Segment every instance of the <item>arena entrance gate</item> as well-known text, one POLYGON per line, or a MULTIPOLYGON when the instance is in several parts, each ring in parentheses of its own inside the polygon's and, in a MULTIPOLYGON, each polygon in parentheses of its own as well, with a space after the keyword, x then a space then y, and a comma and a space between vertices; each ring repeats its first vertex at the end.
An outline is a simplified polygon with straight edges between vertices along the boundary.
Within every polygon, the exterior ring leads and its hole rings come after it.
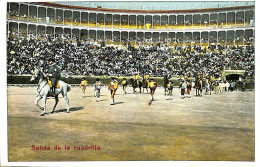
POLYGON ((234 80, 232 81, 236 80, 234 81, 239 80, 240 77, 241 79, 242 75, 238 74, 232 74, 224 76, 226 77, 226 80, 234 80))
POLYGON ((222 79, 227 80, 239 80, 240 77, 241 79, 244 74, 246 70, 224 70, 222 73, 222 79))

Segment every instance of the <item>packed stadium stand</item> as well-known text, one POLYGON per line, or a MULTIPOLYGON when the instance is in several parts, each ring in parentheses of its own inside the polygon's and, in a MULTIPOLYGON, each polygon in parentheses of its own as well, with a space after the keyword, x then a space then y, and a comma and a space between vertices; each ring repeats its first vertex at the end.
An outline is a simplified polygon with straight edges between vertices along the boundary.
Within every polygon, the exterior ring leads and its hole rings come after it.
POLYGON ((200 73, 215 76, 225 69, 246 70, 247 77, 254 78, 254 70, 255 8, 254 2, 241 2, 225 2, 206 2, 202 5, 197 5, 193 2, 186 6, 179 7, 170 2, 167 8, 163 7, 149 6, 148 2, 138 9, 122 3, 120 7, 110 4, 98 2, 96 4, 80 2, 37 2, 33 3, 19 2, 7 3, 7 60, 7 75, 28 74, 36 66, 47 66, 47 59, 53 57, 66 75, 108 75, 131 76, 138 72, 143 74, 148 73, 152 76, 162 76, 169 70, 173 76, 186 75, 193 78, 200 73))

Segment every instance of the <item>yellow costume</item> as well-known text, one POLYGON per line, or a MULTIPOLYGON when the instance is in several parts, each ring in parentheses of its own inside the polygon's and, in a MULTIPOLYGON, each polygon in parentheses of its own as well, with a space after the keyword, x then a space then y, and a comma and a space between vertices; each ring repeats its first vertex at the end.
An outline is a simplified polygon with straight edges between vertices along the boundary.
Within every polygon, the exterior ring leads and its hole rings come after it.
POLYGON ((118 87, 118 84, 116 80, 115 79, 109 83, 108 89, 110 90, 111 94, 111 105, 115 104, 114 103, 114 96, 118 87))
POLYGON ((153 96, 155 91, 157 87, 157 83, 152 80, 151 79, 149 86, 150 88, 150 92, 152 97, 151 101, 155 100, 154 99, 153 96))
POLYGON ((150 78, 150 76, 149 75, 145 75, 145 79, 149 80, 150 78))
POLYGON ((135 80, 138 80, 140 78, 139 74, 136 74, 135 76, 135 80))
POLYGON ((126 90, 127 82, 125 78, 124 78, 121 84, 123 87, 124 94, 126 94, 126 90))
POLYGON ((87 82, 88 81, 84 80, 82 81, 81 82, 80 86, 83 90, 83 88, 86 89, 87 83, 87 82))
POLYGON ((87 84, 87 81, 86 80, 82 80, 80 86, 82 90, 83 94, 83 98, 85 96, 85 92, 87 84))

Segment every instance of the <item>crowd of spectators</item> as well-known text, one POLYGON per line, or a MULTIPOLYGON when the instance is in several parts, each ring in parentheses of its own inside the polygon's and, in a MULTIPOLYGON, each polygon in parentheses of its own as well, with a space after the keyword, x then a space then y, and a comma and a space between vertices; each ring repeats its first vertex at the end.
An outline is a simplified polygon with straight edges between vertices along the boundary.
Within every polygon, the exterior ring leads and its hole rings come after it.
POLYGON ((164 74, 169 72, 173 76, 187 75, 189 77, 196 77, 199 73, 203 73, 207 75, 220 75, 223 69, 245 69, 247 77, 254 78, 254 64, 255 66, 254 46, 250 45, 243 47, 239 47, 216 46, 214 45, 207 48, 200 46, 179 46, 174 48, 164 45, 157 45, 135 47, 129 44, 122 47, 104 46, 100 46, 83 42, 73 43, 69 40, 44 38, 43 40, 28 39, 20 40, 14 40, 10 37, 7 42, 7 75, 18 75, 31 74, 31 71, 36 67, 43 67, 43 69, 48 69, 48 61, 50 58, 55 59, 57 65, 61 67, 63 75, 67 76, 72 75, 97 76, 133 76, 138 72, 141 74, 148 74, 151 76, 164 76, 164 74))

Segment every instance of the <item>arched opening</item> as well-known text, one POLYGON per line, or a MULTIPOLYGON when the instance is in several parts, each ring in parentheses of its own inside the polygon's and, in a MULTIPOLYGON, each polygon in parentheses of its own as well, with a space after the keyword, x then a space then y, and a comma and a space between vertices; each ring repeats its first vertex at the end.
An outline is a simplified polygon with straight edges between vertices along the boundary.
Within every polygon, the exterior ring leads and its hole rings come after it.
POLYGON ((230 80, 228 81, 232 80, 233 81, 236 80, 234 81, 240 80, 238 79, 242 77, 242 75, 238 74, 231 74, 226 76, 226 80, 230 80))

